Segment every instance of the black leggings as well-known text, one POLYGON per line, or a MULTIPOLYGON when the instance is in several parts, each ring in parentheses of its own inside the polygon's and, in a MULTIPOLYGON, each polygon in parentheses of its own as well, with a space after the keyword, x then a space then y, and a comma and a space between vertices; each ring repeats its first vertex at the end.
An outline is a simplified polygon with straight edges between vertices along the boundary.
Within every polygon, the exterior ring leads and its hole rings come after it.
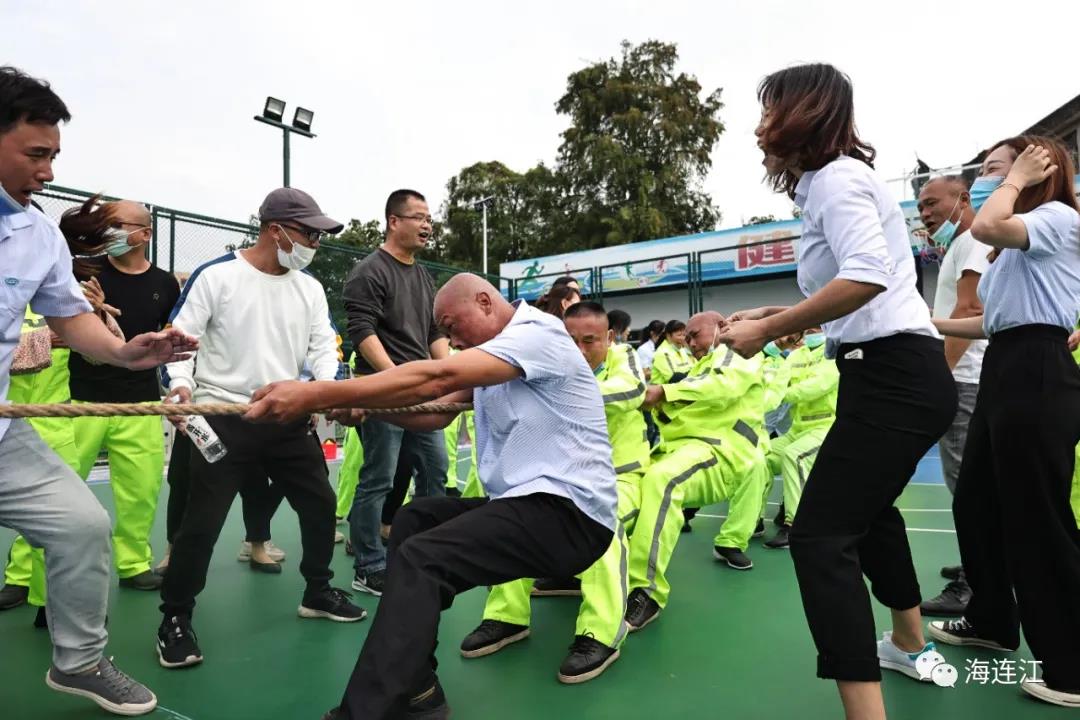
POLYGON ((840 380, 836 420, 822 444, 804 490, 791 533, 791 552, 810 629, 818 651, 818 676, 844 681, 880 681, 873 613, 862 575, 869 579, 874 596, 891 609, 906 610, 919 606, 921 598, 903 520, 894 504, 915 471, 918 462, 948 428, 958 407, 955 384, 945 361, 942 340, 903 333, 862 343, 841 345, 837 358, 840 380))

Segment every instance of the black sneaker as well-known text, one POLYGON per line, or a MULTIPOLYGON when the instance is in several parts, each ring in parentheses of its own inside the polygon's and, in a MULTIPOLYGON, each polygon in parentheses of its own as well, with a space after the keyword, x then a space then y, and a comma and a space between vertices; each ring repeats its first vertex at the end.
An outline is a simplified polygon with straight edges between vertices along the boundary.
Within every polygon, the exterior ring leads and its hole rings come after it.
POLYGON ((576 578, 562 579, 543 578, 535 580, 531 594, 534 597, 563 596, 573 596, 580 597, 582 594, 580 579, 576 578))
POLYGON ((437 678, 436 678, 432 687, 426 691, 410 699, 407 708, 403 717, 407 720, 447 720, 450 716, 450 710, 443 690, 437 678))
POLYGON ((759 538, 765 536, 765 526, 763 518, 759 518, 757 522, 754 530, 752 534, 752 538, 759 538))
POLYGON ((777 513, 773 520, 773 524, 779 527, 786 524, 785 510, 785 506, 782 501, 779 505, 777 513))
MULTIPOLYGON (((346 555, 351 556, 355 555, 354 549, 350 539, 347 538, 345 541, 345 551, 346 555)), ((335 710, 331 712, 336 712, 336 708, 335 710)))
POLYGON ((921 603, 920 608, 922 614, 934 616, 962 616, 971 597, 972 592, 970 587, 964 579, 949 582, 938 596, 921 603))
POLYGON ((119 579, 119 586, 144 591, 152 591, 160 589, 163 582, 163 576, 157 574, 152 570, 148 570, 130 577, 119 579))
POLYGON ((304 618, 324 618, 339 622, 357 622, 365 619, 367 615, 366 610, 351 603, 349 599, 352 595, 346 591, 336 588, 327 587, 312 596, 305 596, 298 608, 298 616, 304 618))
POLYGON ((963 570, 962 566, 945 566, 941 568, 940 573, 943 578, 951 580, 959 580, 963 570))
POLYGON ((141 715, 151 712, 157 707, 157 698, 151 691, 116 668, 111 659, 102 657, 96 667, 85 673, 67 674, 52 666, 46 676, 46 684, 53 690, 86 698, 94 702, 104 709, 114 714, 130 716, 141 715))
MULTIPOLYGON (((441 687, 436 679, 436 685, 430 690, 417 698, 413 698, 409 703, 404 715, 398 716, 406 720, 444 720, 450 717, 450 711, 441 687)), ((324 713, 321 720, 343 720, 345 715, 339 706, 324 713)))
POLYGON ((174 616, 164 619, 158 631, 157 648, 160 665, 166 668, 180 668, 202 663, 203 657, 197 643, 197 638, 191 626, 190 618, 186 616, 174 616))
POLYGON ((586 635, 578 635, 570 647, 570 652, 559 668, 558 680, 565 684, 576 684, 585 682, 598 676, 606 670, 619 656, 619 650, 605 645, 586 635))
POLYGON ((511 644, 523 640, 529 636, 530 632, 529 627, 495 620, 483 620, 480 625, 463 640, 460 648, 462 656, 466 658, 477 658, 492 654, 511 644))
POLYGON ((0 591, 0 610, 8 610, 26 604, 29 591, 28 587, 24 586, 5 584, 0 591))
POLYGON ((753 562, 745 553, 735 548, 728 547, 714 546, 713 554, 716 559, 725 563, 730 567, 737 570, 749 570, 753 568, 753 562))
POLYGON ((996 650, 1011 652, 1015 651, 1018 647, 1006 647, 994 640, 979 636, 974 628, 964 617, 955 620, 931 621, 928 625, 927 632, 931 637, 940 642, 953 645, 968 646, 976 646, 996 650))
POLYGON ((631 633, 642 629, 657 618, 660 612, 660 607, 642 588, 636 588, 630 594, 627 601, 627 610, 624 618, 628 625, 631 633))
POLYGON ((764 547, 771 549, 782 549, 790 547, 790 526, 786 525, 781 525, 773 538, 763 543, 764 547))
POLYGON ((48 629, 48 624, 46 612, 44 607, 38 607, 35 618, 33 622, 33 626, 38 629, 48 629))
POLYGON ((351 584, 352 589, 361 592, 366 592, 381 598, 384 589, 386 574, 386 570, 380 570, 365 574, 357 572, 351 584))

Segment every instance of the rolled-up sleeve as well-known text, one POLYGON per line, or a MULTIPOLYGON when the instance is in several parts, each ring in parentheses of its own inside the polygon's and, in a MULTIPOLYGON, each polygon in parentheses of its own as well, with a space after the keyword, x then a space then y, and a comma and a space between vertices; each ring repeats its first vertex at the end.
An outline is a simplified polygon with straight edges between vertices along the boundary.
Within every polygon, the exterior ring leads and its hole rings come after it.
POLYGON ((1025 252, 1032 257, 1048 257, 1060 251, 1066 245, 1069 234, 1077 232, 1077 214, 1067 206, 1057 201, 1041 205, 1030 212, 1014 215, 1025 224, 1030 245, 1025 252))
POLYGON ((57 251, 55 259, 47 274, 31 299, 30 304, 35 312, 46 317, 69 317, 93 311, 72 272, 72 258, 58 229, 50 226, 48 231, 57 233, 55 245, 57 251))
POLYGON ((887 288, 894 269, 872 188, 849 182, 837 183, 836 192, 830 195, 820 210, 823 234, 835 257, 839 268, 836 278, 876 285, 887 288))

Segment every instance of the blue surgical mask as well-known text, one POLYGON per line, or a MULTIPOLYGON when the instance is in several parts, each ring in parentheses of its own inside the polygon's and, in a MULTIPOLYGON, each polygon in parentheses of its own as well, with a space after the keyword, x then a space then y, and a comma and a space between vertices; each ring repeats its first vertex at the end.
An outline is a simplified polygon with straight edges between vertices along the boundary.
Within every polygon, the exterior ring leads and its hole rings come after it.
POLYGON ((774 341, 770 341, 764 346, 763 350, 765 354, 771 357, 781 357, 782 353, 778 346, 776 345, 774 341))
POLYGON ((958 229, 957 223, 953 222, 951 218, 959 206, 960 199, 959 196, 956 202, 948 217, 929 238, 936 246, 947 249, 953 240, 958 229))
POLYGON ((804 342, 809 348, 814 349, 825 343, 826 337, 824 333, 809 333, 804 336, 804 342))
POLYGON ((983 205, 990 195, 1001 185, 1004 180, 1004 176, 983 176, 975 179, 970 189, 971 203, 972 207, 977 211, 983 205))
POLYGON ((108 244, 104 247, 104 252, 112 257, 119 257, 124 255, 136 247, 129 244, 128 238, 132 233, 123 231, 116 228, 111 228, 106 231, 106 236, 109 240, 108 244))
POLYGON ((0 216, 7 216, 14 215, 19 213, 26 212, 27 208, 14 199, 1 185, 0 188, 0 216))

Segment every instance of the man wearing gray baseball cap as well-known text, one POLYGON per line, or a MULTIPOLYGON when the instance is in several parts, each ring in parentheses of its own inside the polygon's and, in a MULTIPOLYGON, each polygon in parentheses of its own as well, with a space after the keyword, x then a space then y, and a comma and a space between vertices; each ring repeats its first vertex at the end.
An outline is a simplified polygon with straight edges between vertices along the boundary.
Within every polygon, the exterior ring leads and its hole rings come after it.
MULTIPOLYGON (((276 380, 297 380, 306 366, 315 380, 333 380, 338 370, 337 342, 330 321, 324 289, 314 277, 300 271, 312 261, 323 233, 339 233, 343 225, 325 215, 311 196, 292 187, 271 191, 259 209, 259 236, 254 246, 231 253, 203 265, 192 274, 172 314, 171 324, 201 338, 199 354, 187 361, 167 365, 170 395, 183 401, 247 403, 256 389, 276 380)), ((210 463, 195 446, 191 449, 188 503, 174 542, 169 566, 161 591, 163 619, 158 631, 157 645, 160 665, 171 669, 196 664, 203 660, 191 622, 197 594, 204 588, 213 548, 237 493, 246 481, 271 478, 299 516, 303 554, 299 569, 307 584, 297 613, 304 618, 324 618, 340 622, 361 621, 367 613, 350 602, 348 593, 330 586, 336 503, 319 442, 306 421, 285 425, 253 426, 232 415, 206 418, 225 446, 226 455, 210 463)))

